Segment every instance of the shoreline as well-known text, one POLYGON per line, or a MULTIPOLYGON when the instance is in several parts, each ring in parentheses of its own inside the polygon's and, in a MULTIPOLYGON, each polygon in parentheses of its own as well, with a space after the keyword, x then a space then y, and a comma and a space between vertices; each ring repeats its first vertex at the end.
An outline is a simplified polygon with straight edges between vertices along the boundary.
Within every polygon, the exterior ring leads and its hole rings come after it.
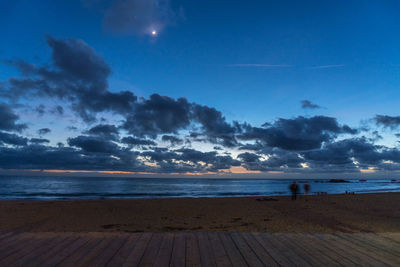
POLYGON ((16 231, 21 232, 174 232, 305 232, 322 232, 326 233, 341 232, 400 232, 400 193, 372 193, 349 195, 344 194, 326 195, 310 195, 307 202, 302 195, 297 201, 292 201, 289 196, 237 197, 211 198, 185 198, 139 199, 69 200, 37 201, 22 201, 10 200, 0 201, 0 232, 16 231))
MULTIPOLYGON (((185 196, 179 197, 175 196, 169 197, 143 197, 109 198, 105 197, 93 198, 71 198, 49 199, 37 199, 33 198, 15 199, 12 198, 8 199, 0 199, 0 203, 3 202, 44 202, 73 201, 105 201, 112 200, 121 201, 128 200, 126 201, 135 200, 151 200, 184 199, 220 199, 243 198, 290 198, 292 194, 288 193, 289 194, 269 195, 246 195, 234 196, 236 195, 228 196, 198 196, 200 197, 192 196, 185 196)), ((309 197, 318 196, 330 196, 353 195, 359 195, 392 194, 400 194, 400 191, 396 191, 374 190, 376 191, 360 192, 335 193, 323 195, 319 194, 311 193, 308 195, 309 197)), ((306 195, 303 193, 298 193, 297 196, 301 198, 306 195)))

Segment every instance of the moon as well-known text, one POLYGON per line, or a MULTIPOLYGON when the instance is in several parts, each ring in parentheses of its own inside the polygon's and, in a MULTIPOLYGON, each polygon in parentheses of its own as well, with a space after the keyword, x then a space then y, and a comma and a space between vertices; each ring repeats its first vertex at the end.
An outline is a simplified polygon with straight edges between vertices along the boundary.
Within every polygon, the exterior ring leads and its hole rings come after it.
POLYGON ((152 30, 151 34, 154 36, 156 36, 157 35, 157 31, 156 30, 152 30))

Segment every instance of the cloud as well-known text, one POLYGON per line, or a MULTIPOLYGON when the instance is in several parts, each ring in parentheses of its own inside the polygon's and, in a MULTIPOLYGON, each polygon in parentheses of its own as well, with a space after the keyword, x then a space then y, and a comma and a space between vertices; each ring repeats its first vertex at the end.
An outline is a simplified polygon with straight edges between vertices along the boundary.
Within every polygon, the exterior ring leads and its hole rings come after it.
POLYGON ((37 131, 40 136, 47 134, 51 132, 51 129, 47 128, 42 128, 37 131))
POLYGON ((50 143, 50 140, 41 138, 32 138, 28 141, 33 144, 37 144, 50 143))
POLYGON ((299 103, 301 103, 301 107, 304 109, 320 109, 321 107, 319 105, 315 104, 308 100, 303 100, 299 103))
MULTIPOLYGON (((10 66, 16 67, 20 73, 18 77, 9 78, 0 89, 1 97, 17 104, 43 98, 60 102, 87 123, 83 126, 86 130, 79 128, 80 122, 67 128, 83 134, 76 136, 72 135, 57 146, 52 146, 50 140, 41 138, 29 138, 9 132, 22 132, 27 126, 19 121, 19 117, 8 103, 0 103, 0 168, 95 170, 140 171, 156 173, 216 173, 240 166, 251 171, 316 172, 358 172, 362 169, 372 167, 378 170, 400 170, 400 149, 377 145, 377 140, 382 138, 378 131, 368 133, 368 138, 360 135, 364 132, 339 123, 335 118, 324 116, 281 118, 258 127, 245 122, 228 121, 222 112, 213 107, 192 102, 183 97, 177 98, 155 94, 147 98, 138 98, 130 91, 110 91, 108 81, 111 71, 105 60, 83 41, 74 39, 57 39, 48 36, 47 41, 52 53, 51 61, 44 65, 36 65, 17 59, 5 62, 10 66), (200 150, 185 147, 188 143, 201 146, 200 150), (162 141, 170 143, 169 147, 159 147, 162 141), (100 124, 91 124, 98 118, 108 118, 99 120, 100 124), (234 151, 241 151, 236 158, 234 151), (215 147, 207 152, 206 147, 215 147)), ((400 125, 400 118, 377 114, 373 121, 378 125, 395 129, 400 125)), ((43 106, 43 110, 62 115, 65 111, 62 106, 43 106)), ((318 105, 304 99, 301 103, 303 108, 318 109, 318 105)), ((50 133, 50 128, 40 128, 37 133, 41 136, 50 133)))
POLYGON ((378 169, 393 169, 394 167, 399 168, 400 158, 400 152, 398 149, 388 148, 384 146, 376 145, 370 142, 364 137, 356 138, 347 139, 328 144, 323 148, 319 150, 304 152, 303 157, 312 164, 309 165, 314 169, 318 168, 327 169, 331 168, 332 166, 336 166, 340 170, 344 171, 347 169, 375 167, 378 169))
POLYGON ((244 140, 256 140, 270 147, 275 147, 287 150, 307 150, 320 148, 323 143, 332 141, 338 134, 356 134, 358 130, 352 129, 346 125, 340 126, 335 118, 323 116, 316 116, 309 118, 300 116, 293 119, 284 119, 280 118, 271 124, 267 124, 265 128, 253 127, 247 124, 244 129, 244 133, 238 136, 239 139, 244 140))
POLYGON ((111 154, 116 153, 119 149, 118 145, 113 142, 101 137, 87 136, 82 136, 82 135, 77 137, 68 139, 68 144, 73 147, 77 147, 81 149, 85 152, 102 153, 106 153, 111 154))
POLYGON ((14 134, 3 132, 0 131, 0 145, 8 144, 9 145, 22 146, 26 146, 28 141, 28 138, 22 137, 15 134, 14 134))
POLYGON ((93 49, 81 40, 73 39, 56 39, 47 35, 47 43, 52 50, 52 65, 37 66, 26 62, 20 59, 8 61, 8 65, 16 67, 21 72, 21 77, 9 79, 7 88, 0 93, 4 96, 14 100, 20 98, 40 97, 57 98, 61 100, 66 100, 71 103, 71 108, 83 119, 89 122, 95 120, 98 112, 108 111, 119 114, 129 112, 132 108, 132 104, 138 99, 134 94, 128 91, 122 91, 115 93, 109 91, 107 80, 111 72, 109 67, 101 56, 95 53, 93 49))
POLYGON ((223 169, 229 169, 233 166, 240 166, 240 161, 236 160, 229 156, 220 156, 215 152, 202 152, 197 150, 185 148, 174 150, 156 148, 152 151, 148 151, 141 153, 141 155, 148 158, 151 162, 156 163, 160 167, 159 172, 176 172, 180 173, 185 172, 217 172, 223 169))
POLYGON ((157 94, 152 94, 149 99, 145 99, 135 104, 134 111, 128 114, 122 127, 130 133, 139 137, 149 136, 155 138, 158 134, 171 133, 176 133, 180 130, 186 128, 190 123, 190 114, 191 104, 184 98, 175 99, 165 96, 161 96, 157 94))
POLYGON ((64 114, 64 108, 62 106, 58 105, 54 107, 52 111, 53 114, 62 115, 64 114))
POLYGON ((0 147, 0 168, 7 169, 46 169, 69 170, 90 170, 97 171, 101 170, 122 171, 151 171, 151 168, 142 164, 136 160, 136 154, 132 152, 127 153, 121 150, 119 154, 120 157, 116 158, 104 153, 86 153, 71 147, 55 147, 39 145, 29 145, 29 146, 17 148, 4 147, 0 147))
POLYGON ((16 122, 20 119, 18 115, 14 113, 13 109, 8 104, 3 102, 4 103, 0 103, 0 119, 1 117, 0 124, 0 130, 21 132, 23 130, 27 128, 27 124, 20 124, 16 122))
POLYGON ((118 128, 114 125, 104 124, 99 124, 89 129, 86 133, 92 135, 115 141, 117 141, 119 138, 119 132, 118 128))
POLYGON ((169 142, 172 146, 175 146, 183 144, 183 140, 177 137, 169 135, 163 135, 161 140, 165 142, 169 142))
POLYGON ((285 68, 294 67, 293 65, 281 64, 230 64, 226 66, 235 67, 253 67, 258 68, 256 67, 267 68, 285 68))
POLYGON ((380 115, 376 115, 374 119, 377 125, 392 129, 395 129, 400 126, 400 116, 396 116, 380 115))
POLYGON ((155 146, 157 145, 156 142, 152 141, 152 140, 136 138, 131 136, 129 136, 121 139, 121 142, 130 146, 155 146))
POLYGON ((340 68, 346 66, 343 64, 332 64, 330 65, 321 65, 309 67, 309 69, 323 69, 336 68, 340 68))
POLYGON ((45 110, 45 106, 42 104, 41 104, 35 108, 36 113, 37 112, 39 116, 43 116, 44 115, 46 111, 45 110))

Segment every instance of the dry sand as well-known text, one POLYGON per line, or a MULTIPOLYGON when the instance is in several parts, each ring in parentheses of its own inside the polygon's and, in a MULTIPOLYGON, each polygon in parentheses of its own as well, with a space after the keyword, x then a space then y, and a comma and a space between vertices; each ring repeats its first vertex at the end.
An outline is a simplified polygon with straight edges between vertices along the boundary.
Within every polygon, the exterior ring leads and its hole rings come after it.
POLYGON ((203 198, 116 200, 70 201, 0 201, 0 231, 61 232, 100 232, 105 231, 114 232, 119 231, 123 232, 196 231, 247 231, 282 232, 400 232, 400 193, 381 193, 375 194, 313 196, 307 201, 302 198, 294 202, 287 197, 270 197, 274 200, 257 201, 260 197, 221 198, 203 198))

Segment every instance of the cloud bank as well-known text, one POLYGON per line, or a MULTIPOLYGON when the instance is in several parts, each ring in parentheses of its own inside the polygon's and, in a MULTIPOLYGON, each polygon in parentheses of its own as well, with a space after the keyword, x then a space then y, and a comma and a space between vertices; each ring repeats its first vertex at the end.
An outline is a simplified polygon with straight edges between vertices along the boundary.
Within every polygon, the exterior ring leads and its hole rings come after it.
MULTIPOLYGON (((209 106, 189 101, 186 97, 176 98, 155 94, 145 98, 136 96, 132 91, 110 91, 108 80, 112 70, 103 57, 81 39, 58 39, 48 35, 46 40, 51 53, 49 64, 37 65, 21 59, 6 60, 5 64, 18 70, 20 74, 1 83, 0 94, 3 100, 0 104, 0 169, 39 169, 113 171, 125 171, 138 173, 219 174, 228 173, 237 167, 245 171, 297 173, 360 173, 365 169, 377 171, 400 171, 400 150, 396 147, 387 147, 376 143, 379 131, 368 132, 340 123, 336 118, 319 115, 309 117, 299 116, 277 119, 259 126, 252 125, 246 122, 228 121, 221 111, 209 106), (54 135, 61 128, 56 124, 52 127, 36 127, 34 123, 24 123, 24 117, 18 104, 35 102, 39 100, 56 100, 63 105, 43 106, 43 110, 50 110, 39 116, 63 116, 71 111, 77 124, 62 127, 74 130, 64 133, 69 135, 62 142, 55 144, 54 135)), ((373 120, 378 128, 396 129, 400 124, 399 116, 377 115, 373 120)), ((302 108, 318 110, 319 106, 307 100, 302 100, 302 108)))

